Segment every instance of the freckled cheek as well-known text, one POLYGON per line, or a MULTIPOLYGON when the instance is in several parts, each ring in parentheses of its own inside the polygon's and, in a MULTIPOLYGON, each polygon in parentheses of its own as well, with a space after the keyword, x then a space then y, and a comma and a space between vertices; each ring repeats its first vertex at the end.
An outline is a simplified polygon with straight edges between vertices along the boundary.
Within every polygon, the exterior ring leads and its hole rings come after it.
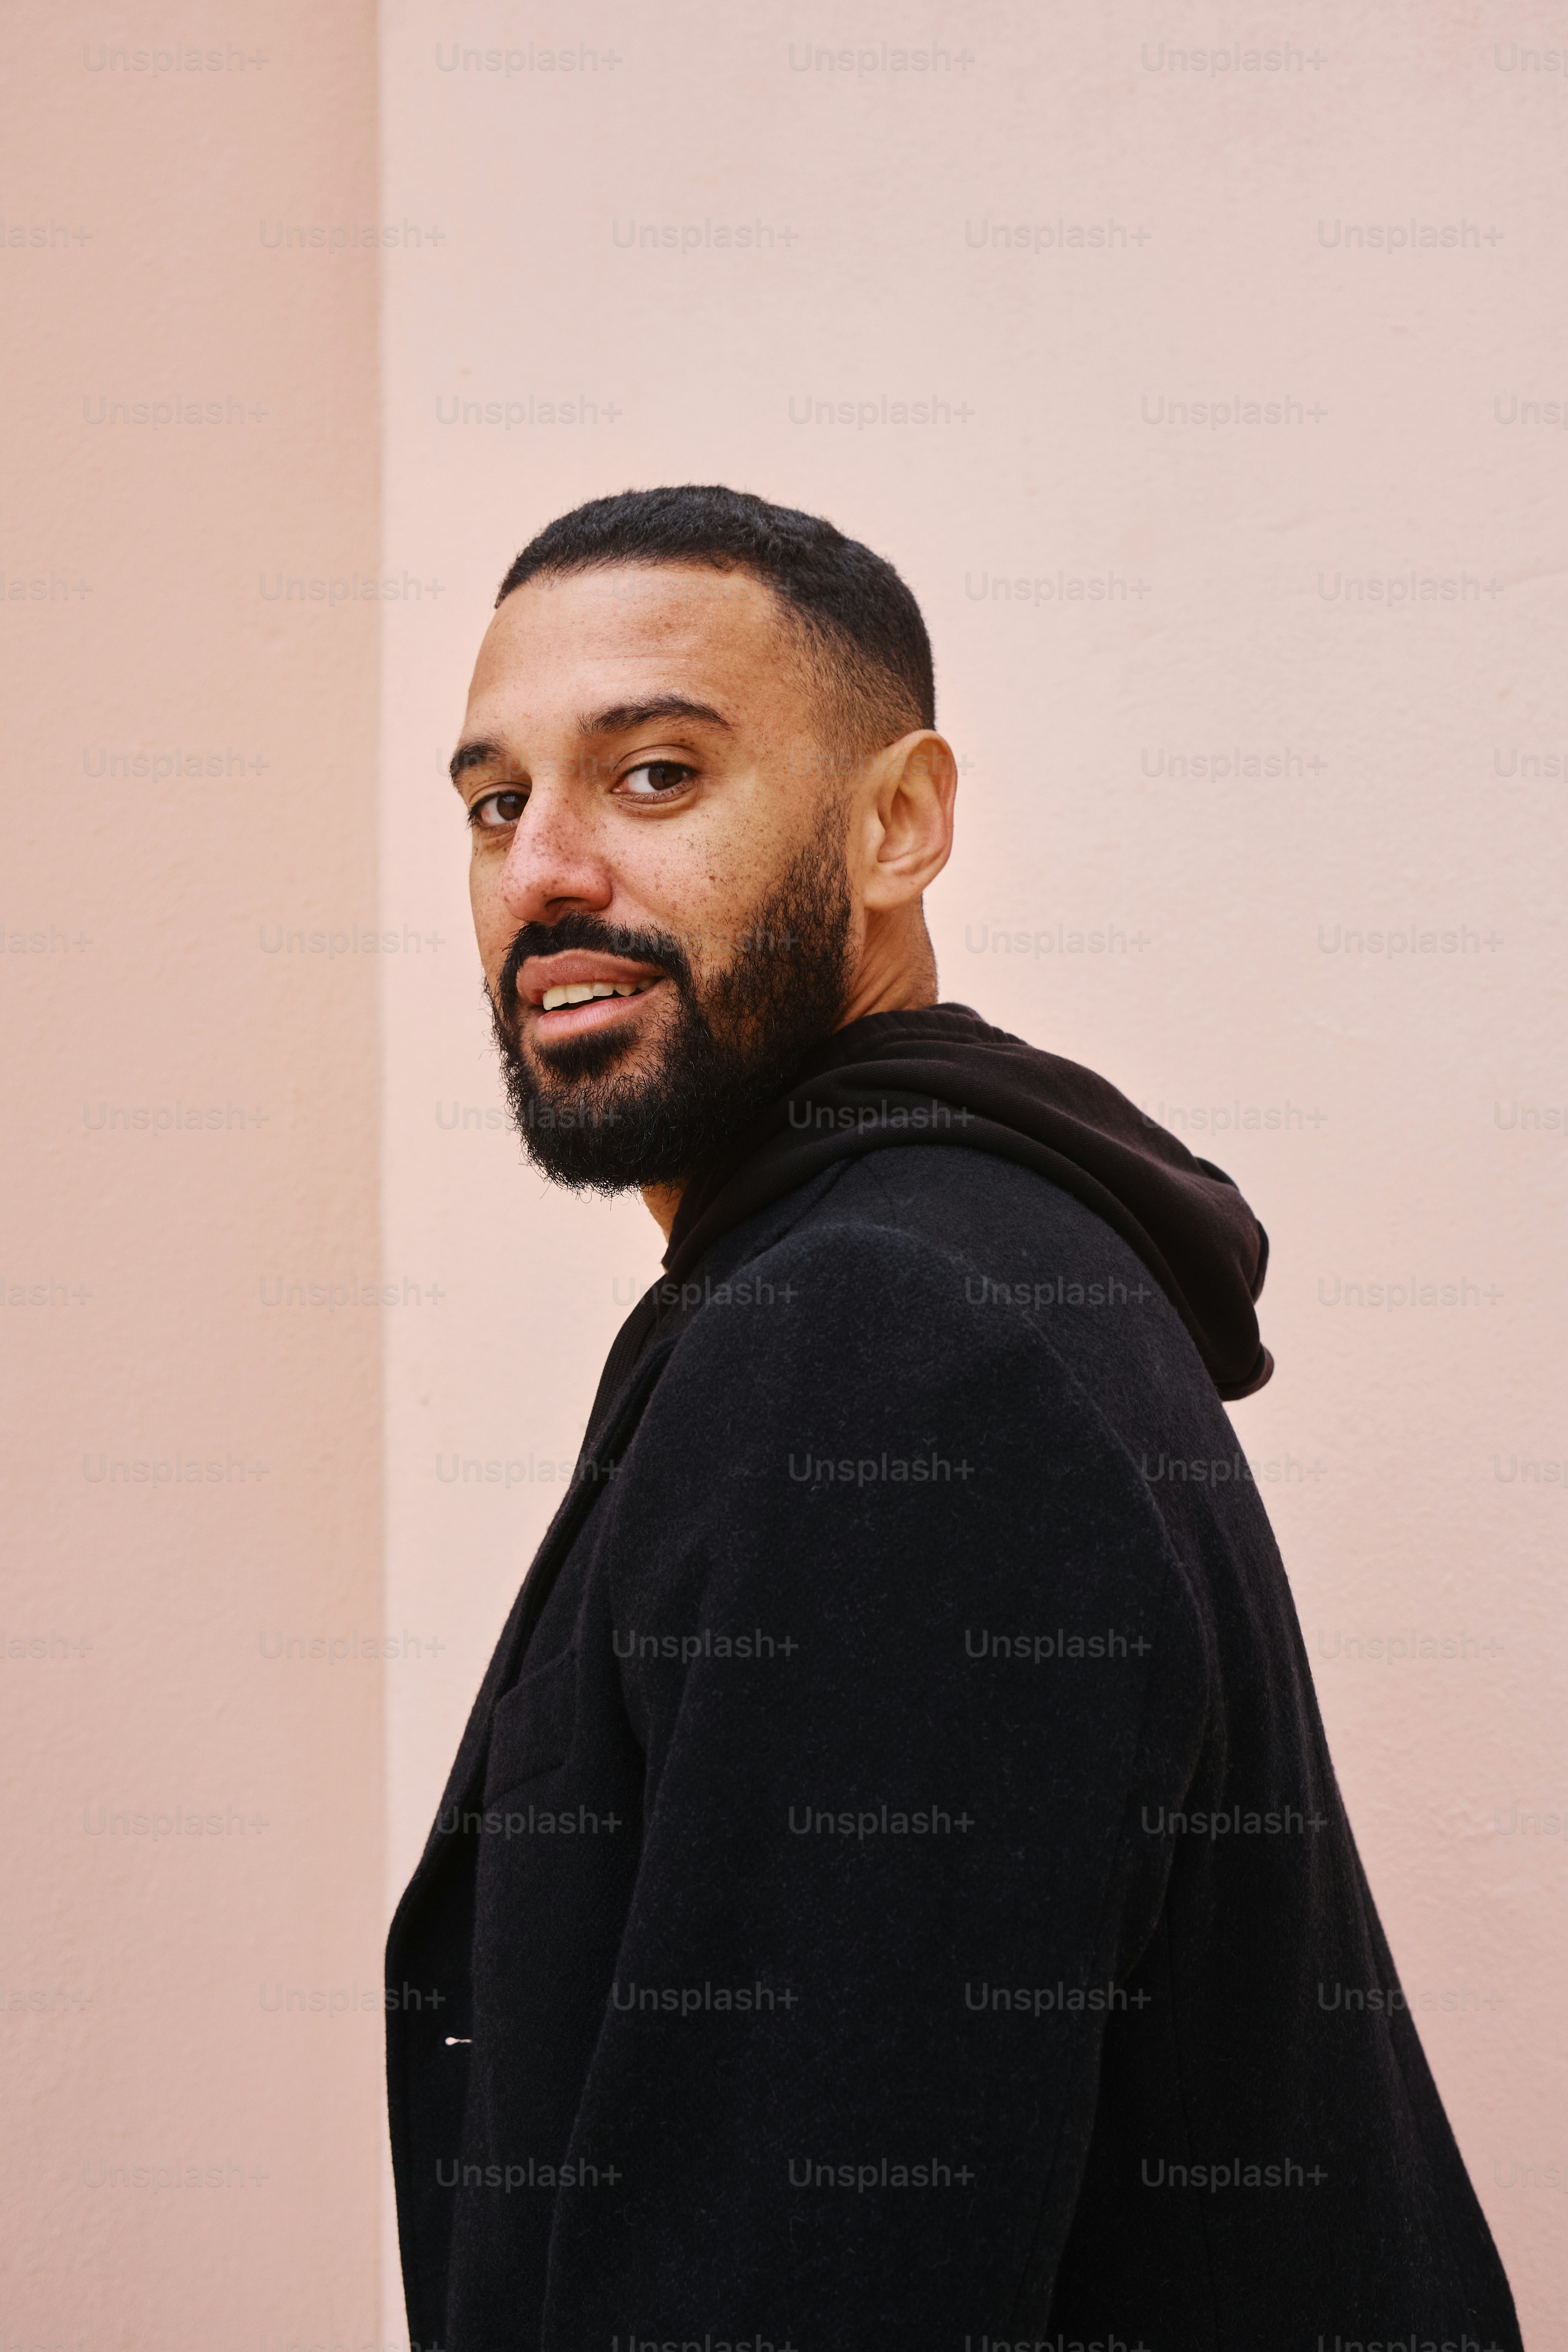
POLYGON ((736 795, 721 821, 692 829, 683 836, 653 845, 653 853, 636 877, 626 873, 624 882, 668 915, 673 928, 679 928, 679 916, 723 931, 743 919, 771 878, 787 860, 789 846, 782 816, 754 794, 736 795))

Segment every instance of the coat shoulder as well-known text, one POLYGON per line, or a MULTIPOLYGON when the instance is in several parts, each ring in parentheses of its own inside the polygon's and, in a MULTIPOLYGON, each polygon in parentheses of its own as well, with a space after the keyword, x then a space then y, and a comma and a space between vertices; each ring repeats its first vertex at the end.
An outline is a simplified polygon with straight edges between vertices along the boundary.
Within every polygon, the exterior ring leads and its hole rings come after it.
POLYGON ((791 1228, 706 1281, 710 1293, 676 1340, 637 1439, 642 1477, 653 1475, 765 1488, 786 1462, 806 1458, 973 1461, 1033 1511, 1059 1479, 1093 1491, 1102 1510, 1114 1494, 1158 1552, 1163 1534, 1146 1486, 1118 1433, 1039 1318, 997 1307, 971 1257, 928 1232, 889 1220, 872 1199, 838 1187, 791 1228), (700 1430, 700 1446, 675 1441, 700 1430))
POLYGON ((784 1374, 798 1354, 842 1377, 844 1366, 872 1351, 886 1381, 941 1352, 965 1373, 1050 1364, 1105 1404, 1121 1393, 1187 1397, 1205 1418, 1220 1410, 1213 1385, 1176 1311, 1128 1244, 1089 1209, 1041 1175, 985 1152, 962 1148, 911 1144, 847 1162, 828 1187, 810 1186, 795 1214, 769 1212, 730 1235, 702 1270, 703 1301, 682 1332, 677 1355, 744 1362, 752 1379, 784 1374))

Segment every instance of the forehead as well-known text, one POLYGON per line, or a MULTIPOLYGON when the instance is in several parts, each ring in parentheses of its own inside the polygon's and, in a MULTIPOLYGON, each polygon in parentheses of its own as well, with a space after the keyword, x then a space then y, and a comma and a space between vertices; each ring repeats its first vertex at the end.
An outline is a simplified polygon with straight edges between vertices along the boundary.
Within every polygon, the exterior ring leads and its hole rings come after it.
POLYGON ((628 565, 560 575, 539 575, 511 593, 498 610, 480 648, 469 693, 470 715, 482 707, 498 714, 571 717, 658 692, 677 692, 720 708, 735 721, 799 698, 795 664, 782 658, 786 625, 774 593, 750 574, 695 565, 628 565))

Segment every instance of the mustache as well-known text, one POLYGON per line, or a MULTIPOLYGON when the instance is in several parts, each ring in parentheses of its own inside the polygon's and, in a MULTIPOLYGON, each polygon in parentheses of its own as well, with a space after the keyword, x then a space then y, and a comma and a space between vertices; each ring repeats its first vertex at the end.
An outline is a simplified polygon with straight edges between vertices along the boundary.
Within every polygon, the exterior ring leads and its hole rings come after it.
POLYGON ((691 992, 690 961, 678 940, 667 933, 610 925, 587 911, 574 911, 552 924, 531 922, 520 929, 508 951, 497 982, 497 1013, 509 1023, 518 1012, 518 984, 522 966, 529 959, 575 950, 596 951, 658 966, 684 994, 691 992))

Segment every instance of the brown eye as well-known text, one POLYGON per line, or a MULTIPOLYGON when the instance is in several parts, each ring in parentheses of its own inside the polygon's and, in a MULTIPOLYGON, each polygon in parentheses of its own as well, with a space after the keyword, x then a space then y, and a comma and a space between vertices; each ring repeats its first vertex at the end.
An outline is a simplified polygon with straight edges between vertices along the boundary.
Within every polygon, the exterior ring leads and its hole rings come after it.
POLYGON ((516 791, 504 791, 487 795, 476 803, 469 813, 469 823, 477 830, 494 830, 504 829, 519 821, 526 805, 526 794, 516 791))
POLYGON ((663 797, 679 790, 694 776, 694 770, 679 762, 657 761, 644 763, 626 773, 622 782, 630 788, 627 797, 653 799, 663 797), (645 780, 640 785, 637 779, 645 780))

